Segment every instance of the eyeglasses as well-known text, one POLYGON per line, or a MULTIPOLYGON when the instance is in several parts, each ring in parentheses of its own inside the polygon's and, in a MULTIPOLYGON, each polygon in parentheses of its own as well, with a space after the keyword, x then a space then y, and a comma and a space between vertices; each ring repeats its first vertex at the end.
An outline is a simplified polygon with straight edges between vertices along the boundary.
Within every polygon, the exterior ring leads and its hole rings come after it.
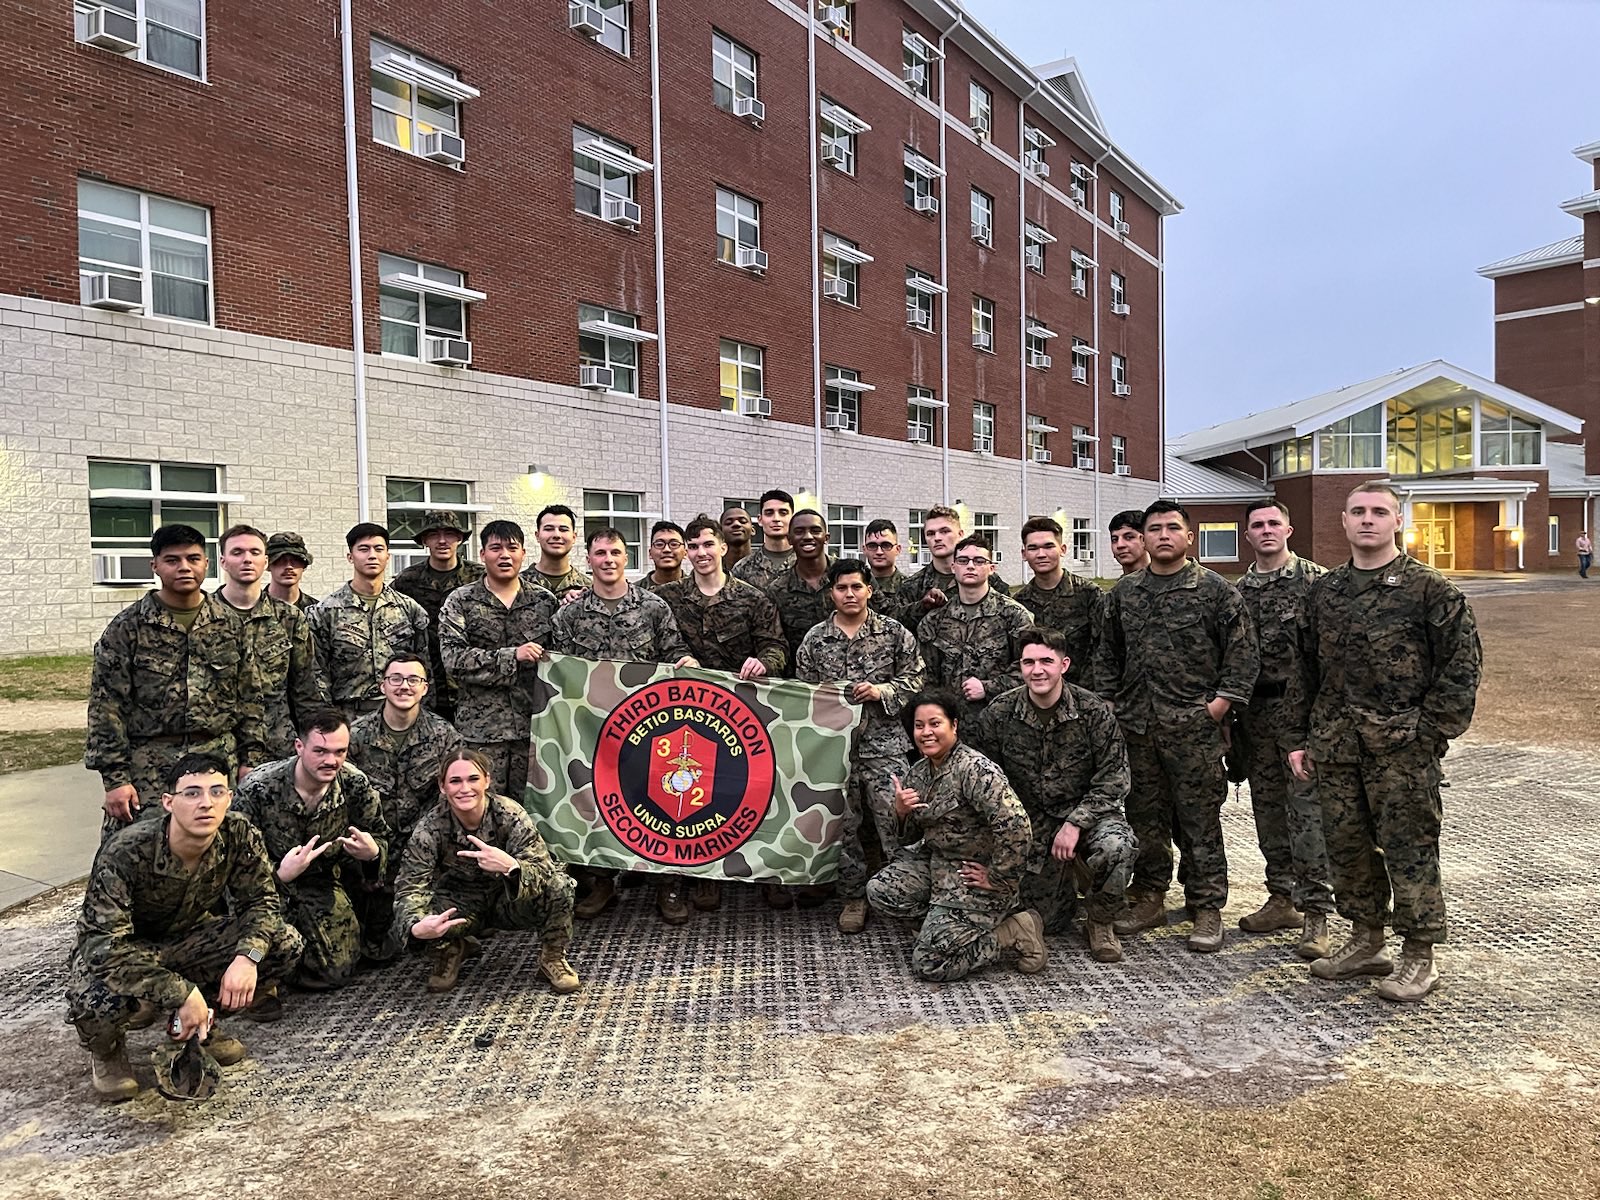
POLYGON ((231 789, 224 785, 215 785, 207 789, 196 787, 185 788, 175 793, 178 797, 191 802, 200 800, 208 794, 212 800, 223 800, 232 794, 231 789))
POLYGON ((895 549, 898 543, 894 541, 868 541, 864 543, 864 547, 869 550, 878 550, 885 551, 895 549))
POLYGON ((991 565, 991 560, 986 557, 965 555, 955 557, 953 560, 956 565, 963 566, 974 566, 991 565))
POLYGON ((658 540, 651 541, 651 548, 659 550, 664 549, 682 549, 686 544, 682 541, 677 539, 663 540, 658 540))
POLYGON ((415 688, 427 682, 425 677, 418 675, 404 675, 395 673, 384 676, 384 682, 391 686, 407 686, 415 688))

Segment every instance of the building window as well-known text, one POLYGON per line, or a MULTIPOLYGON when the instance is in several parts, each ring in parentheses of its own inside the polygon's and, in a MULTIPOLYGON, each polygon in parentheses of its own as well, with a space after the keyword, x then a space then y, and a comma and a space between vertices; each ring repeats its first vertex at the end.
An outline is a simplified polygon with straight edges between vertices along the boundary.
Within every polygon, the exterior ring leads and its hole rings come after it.
POLYGON ((1087 164, 1074 160, 1070 166, 1069 194, 1071 199, 1080 206, 1087 207, 1089 202, 1089 185, 1094 176, 1093 170, 1087 164))
POLYGON ((1110 274, 1110 286, 1112 309, 1114 315, 1126 316, 1128 312, 1126 289, 1126 278, 1121 274, 1112 270, 1110 274))
POLYGON ((1048 369, 1052 364, 1049 341, 1055 336, 1038 318, 1028 317, 1025 326, 1025 336, 1028 366, 1038 369, 1048 369))
POLYGON ((854 0, 817 0, 815 11, 816 19, 822 22, 833 35, 844 41, 848 42, 852 40, 854 9, 854 0))
POLYGON ((627 551, 627 570, 638 570, 644 561, 643 550, 645 521, 641 511, 643 498, 642 493, 630 492, 583 490, 583 528, 585 540, 591 532, 610 527, 618 530, 623 536, 627 551))
POLYGON ((573 126, 573 159, 575 206, 577 211, 596 216, 606 216, 604 200, 608 197, 631 202, 635 194, 631 148, 581 126, 573 126))
POLYGON ((842 106, 823 98, 820 104, 819 128, 822 162, 845 174, 854 175, 856 170, 857 135, 869 131, 871 126, 842 106))
POLYGON ((609 369, 612 373, 612 381, 607 391, 638 396, 638 340, 623 332, 617 333, 591 327, 598 323, 623 330, 640 328, 637 315, 588 304, 579 304, 579 365, 609 369))
POLYGON ((1049 176, 1049 169, 1045 157, 1045 150, 1057 143, 1039 127, 1026 123, 1024 127, 1023 162, 1025 169, 1037 176, 1044 177, 1049 176))
POLYGON ((1113 468, 1123 468, 1128 466, 1127 451, 1127 441, 1125 436, 1113 434, 1111 438, 1113 468))
POLYGON ((74 9, 75 35, 80 42, 88 39, 90 14, 97 8, 106 7, 135 19, 138 29, 138 48, 130 54, 137 60, 198 79, 204 78, 204 12, 202 0, 101 0, 94 4, 75 4, 74 9))
POLYGON ((904 199, 907 206, 924 213, 935 214, 938 210, 937 198, 934 193, 935 180, 943 174, 940 168, 908 146, 905 150, 904 183, 904 199))
POLYGON ((982 454, 994 454, 995 420, 995 405, 983 402, 975 402, 973 406, 973 451, 982 454))
POLYGON ((1075 468, 1092 470, 1095 465, 1094 458, 1094 441, 1087 426, 1075 425, 1072 428, 1072 444, 1075 468))
POLYGON ((974 132, 981 138, 989 138, 992 127, 992 94, 990 90, 973 79, 969 84, 969 123, 974 132))
MULTIPOLYGON (((80 277, 107 274, 141 281, 142 307, 151 315, 204 324, 212 322, 210 212, 206 208, 86 180, 78 180, 78 244, 80 277)), ((82 284, 85 295, 90 285, 82 284)))
POLYGON ((1559 555, 1561 550, 1560 519, 1558 515, 1549 515, 1548 520, 1547 549, 1550 556, 1559 555))
POLYGON ((1318 466, 1322 469, 1377 469, 1383 460, 1384 406, 1379 404, 1332 424, 1318 433, 1318 466))
POLYGON ((909 509, 908 514, 908 523, 906 533, 907 553, 911 562, 922 564, 931 561, 931 556, 925 553, 923 542, 923 532, 927 517, 927 509, 909 509))
POLYGON ((1239 559, 1238 540, 1238 525, 1234 522, 1201 522, 1197 536, 1200 561, 1235 562, 1239 559))
POLYGON ((755 521, 759 521, 761 513, 761 504, 758 498, 724 498, 722 512, 735 508, 741 509, 755 521))
POLYGON ((370 42, 370 81, 373 111, 373 138, 377 142, 418 155, 424 153, 423 135, 436 132, 460 135, 460 102, 477 96, 477 90, 460 83, 456 70, 374 37, 370 42))
POLYGON ((738 248, 760 248, 760 206, 759 202, 725 188, 718 188, 716 192, 717 256, 723 262, 736 263, 738 248))
POLYGON ((1268 470, 1270 476, 1276 477, 1312 471, 1313 467, 1311 434, 1271 445, 1268 454, 1268 470))
POLYGON ((994 197, 976 188, 971 188, 970 210, 973 240, 987 247, 993 248, 994 226, 994 197))
POLYGON ((389 530, 391 551, 415 551, 421 549, 417 536, 422 526, 426 512, 437 509, 451 511, 459 517, 469 531, 462 545, 467 548, 473 541, 474 516, 470 495, 470 484, 465 482, 406 478, 386 478, 387 526, 389 530))
POLYGON ((827 552, 835 558, 848 557, 861 557, 866 521, 860 506, 828 504, 826 510, 829 538, 827 552))
POLYGON ((379 258, 381 347, 382 353, 422 359, 425 337, 466 338, 466 300, 447 292, 464 290, 464 276, 461 272, 380 253, 379 258), (436 286, 448 291, 435 291, 436 286))
POLYGON ((630 53, 630 19, 628 0, 586 0, 586 3, 600 9, 603 19, 602 31, 596 40, 602 45, 620 55, 627 57, 630 53))
POLYGON ((825 423, 831 428, 847 432, 858 432, 860 425, 860 390, 859 385, 860 373, 855 370, 830 366, 825 370, 824 405, 825 423))
POLYGON ((1516 466, 1536 466, 1542 463, 1542 427, 1494 403, 1483 402, 1480 407, 1482 425, 1480 466, 1486 468, 1516 466))
POLYGON ((911 327, 930 333, 935 330, 935 296, 944 289, 935 283, 931 275, 911 267, 906 268, 906 294, 907 322, 911 327))
POLYGON ((927 40, 908 28, 903 28, 902 78, 911 93, 932 100, 936 73, 933 64, 938 56, 937 51, 927 40))
POLYGON ((1092 356, 1092 349, 1086 341, 1075 336, 1072 340, 1071 357, 1072 378, 1075 383, 1087 385, 1089 378, 1090 361, 1092 356))
POLYGON ((1125 214, 1125 201, 1123 195, 1115 190, 1110 190, 1108 194, 1108 204, 1109 212, 1114 228, 1117 232, 1125 232, 1126 225, 1125 214))
POLYGON ((1046 244, 1054 239, 1043 228, 1030 223, 1025 226, 1025 241, 1024 254, 1026 269, 1042 275, 1046 273, 1046 244))
POLYGON ((972 339, 974 348, 993 353, 995 345, 994 331, 995 317, 995 306, 992 300, 979 296, 974 296, 972 302, 972 339))
POLYGON ((1395 477, 1407 477, 1470 469, 1473 464, 1473 412, 1470 405, 1428 407, 1421 410, 1399 401, 1389 401, 1387 420, 1387 460, 1389 473, 1395 477))
POLYGON ((88 466, 90 531, 94 583, 143 585, 154 582, 149 544, 153 532, 162 525, 182 524, 192 526, 208 539, 207 551, 213 575, 217 567, 215 539, 228 524, 226 498, 221 491, 221 468, 207 465, 90 460, 88 466))
POLYGON ((1111 377, 1115 394, 1126 395, 1129 387, 1128 378, 1127 358, 1122 354, 1111 353, 1111 377))
POLYGON ((859 306, 859 272, 861 259, 872 260, 860 251, 856 243, 832 234, 825 234, 823 262, 824 296, 852 306, 859 306))
POLYGON ((995 563, 1001 562, 1001 553, 999 549, 999 536, 998 515, 993 512, 973 512, 973 527, 970 531, 971 535, 979 539, 989 550, 995 563))
POLYGON ((1076 294, 1082 296, 1088 296, 1088 275, 1091 260, 1079 250, 1073 249, 1071 253, 1072 264, 1071 283, 1071 290, 1076 294))
POLYGON ((921 444, 933 444, 936 438, 939 405, 936 394, 932 389, 912 385, 907 390, 908 408, 907 429, 908 441, 921 444))
POLYGON ((1030 460, 1037 463, 1048 463, 1050 459, 1048 440, 1048 430, 1043 427, 1037 427, 1030 424, 1027 433, 1028 446, 1030 460))
POLYGON ((1093 532, 1089 517, 1073 517, 1071 528, 1071 555, 1074 560, 1081 563, 1092 561, 1094 557, 1093 542, 1093 532))
POLYGON ((757 80, 757 57, 754 52, 717 30, 713 30, 713 93, 714 105, 732 113, 735 98, 754 98, 758 97, 757 80))
POLYGON ((742 401, 764 397, 764 353, 763 348, 722 338, 720 346, 721 393, 726 411, 739 411, 742 401))

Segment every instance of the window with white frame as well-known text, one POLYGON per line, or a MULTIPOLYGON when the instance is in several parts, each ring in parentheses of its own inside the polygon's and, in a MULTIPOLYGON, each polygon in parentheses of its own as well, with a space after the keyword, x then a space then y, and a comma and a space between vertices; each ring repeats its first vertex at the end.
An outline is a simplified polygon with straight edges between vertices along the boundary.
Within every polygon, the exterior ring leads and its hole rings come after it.
POLYGON ((137 25, 138 48, 129 55, 137 60, 198 79, 204 79, 204 0, 99 0, 95 4, 80 2, 74 5, 75 38, 80 42, 88 39, 90 16, 97 8, 105 7, 133 18, 137 25))
POLYGON ((859 274, 861 259, 871 259, 862 253, 856 243, 832 234, 824 234, 823 275, 825 283, 824 294, 830 298, 851 306, 859 306, 859 274), (829 281, 833 281, 835 286, 827 287, 829 281))
POLYGON ((866 522, 861 506, 828 504, 826 508, 826 517, 829 535, 827 551, 833 558, 862 556, 866 522))
POLYGON ((973 512, 973 527, 970 531, 971 535, 979 539, 990 551, 994 561, 998 563, 1002 560, 999 545, 1000 528, 998 524, 998 514, 991 512, 973 512))
POLYGON ((1380 403, 1329 425, 1318 432, 1318 464, 1321 469, 1377 469, 1383 460, 1385 405, 1380 403))
POLYGON ((1086 469, 1094 465, 1095 444, 1087 427, 1082 425, 1072 425, 1072 444, 1075 466, 1086 469))
POLYGON ((913 94, 932 100, 937 73, 934 63, 938 55, 931 43, 910 29, 903 27, 902 79, 913 94))
POLYGON ((819 109, 819 126, 820 148, 823 163, 843 173, 852 175, 856 173, 857 139, 859 134, 870 131, 871 126, 841 105, 823 96, 819 109))
POLYGON ((1028 317, 1025 327, 1026 350, 1028 365, 1036 369, 1048 369, 1052 364, 1049 344, 1055 335, 1036 318, 1028 317))
POLYGON ((1481 467, 1536 466, 1542 462, 1542 426, 1510 411, 1501 405, 1485 401, 1480 406, 1481 430, 1481 467))
POLYGON ((1125 199, 1120 191, 1108 190, 1108 207, 1114 230, 1119 229, 1121 224, 1125 222, 1125 199))
POLYGON ((760 202, 728 189, 719 187, 716 191, 717 256, 722 261, 736 264, 738 248, 760 248, 760 202))
POLYGON ((764 397, 764 351, 762 347, 725 339, 720 339, 720 367, 721 393, 725 410, 738 412, 742 401, 764 397))
POLYGON ((713 99, 716 106, 731 113, 736 98, 758 98, 758 59, 753 51, 718 30, 713 29, 713 99))
POLYGON ((1556 515, 1550 515, 1548 519, 1547 542, 1547 550, 1550 555, 1557 555, 1561 552, 1560 518, 1556 515))
POLYGON ((1120 386, 1124 387, 1128 386, 1128 378, 1127 359, 1123 354, 1111 353, 1111 378, 1114 387, 1120 386))
POLYGON ((908 266, 906 272, 907 325, 925 332, 933 332, 935 328, 935 297, 940 289, 930 274, 908 266))
POLYGON ((1025 227, 1025 240, 1024 253, 1025 265, 1027 269, 1042 275, 1046 273, 1046 245, 1055 239, 1041 227, 1028 222, 1025 227))
POLYGON ((638 396, 638 374, 639 342, 650 337, 630 336, 626 331, 639 329, 638 315, 594 305, 579 304, 579 366, 591 366, 609 369, 613 373, 609 391, 638 396), (597 324, 616 327, 616 331, 596 328, 597 324))
POLYGON ((222 469, 212 465, 102 460, 88 461, 90 534, 95 583, 140 585, 154 582, 149 549, 150 536, 162 525, 188 524, 205 536, 213 574, 217 566, 215 540, 227 525, 227 501, 242 499, 222 493, 222 469))
POLYGON ((825 368, 824 395, 824 417, 836 417, 835 427, 841 424, 844 432, 860 432, 860 387, 860 372, 852 369, 829 366, 825 368))
POLYGON ((815 7, 815 18, 823 22, 834 36, 846 42, 852 41, 855 7, 854 0, 817 0, 815 7))
POLYGON ((975 295, 972 300, 972 336, 974 348, 993 353, 995 348, 995 306, 993 301, 987 298, 975 295))
POLYGON ((466 292, 463 272, 379 253, 381 349, 383 353, 415 358, 422 358, 426 337, 465 338, 467 299, 479 294, 466 292))
POLYGON ((1111 438, 1112 460, 1114 468, 1126 467, 1128 463, 1127 454, 1127 441, 1124 435, 1112 434, 1111 438))
POLYGON ((992 249, 994 242, 994 214, 995 202, 992 196, 975 187, 971 191, 970 210, 972 239, 992 249))
POLYGON ((584 489, 583 494, 583 527, 585 540, 591 532, 613 527, 622 534, 627 552, 627 570, 638 570, 644 561, 643 548, 646 522, 642 512, 643 494, 635 492, 584 489))
POLYGON ((1048 430, 1041 426, 1030 425, 1027 430, 1027 436, 1029 457, 1032 462, 1049 462, 1048 430))
POLYGON ((1120 273, 1113 270, 1110 274, 1110 289, 1113 314, 1127 316, 1126 278, 1120 273))
POLYGON ((1198 543, 1199 557, 1202 562, 1207 561, 1233 562, 1239 560, 1238 527, 1237 522, 1201 522, 1198 531, 1198 543))
POLYGON ((907 423, 908 441, 921 444, 934 444, 936 440, 939 405, 936 393, 931 389, 911 384, 907 390, 908 411, 907 423))
POLYGON ((736 508, 741 509, 755 521, 759 520, 762 505, 758 498, 724 498, 721 512, 736 508))
POLYGON ((1071 527, 1071 557, 1077 562, 1089 562, 1094 558, 1093 533, 1090 519, 1086 517, 1073 517, 1071 527))
POLYGON ((604 216, 604 198, 609 197, 632 201, 635 195, 634 166, 628 160, 632 155, 632 149, 585 127, 573 126, 573 162, 575 205, 576 211, 596 216, 604 216))
POLYGON ((1070 165, 1069 195, 1074 202, 1082 206, 1087 206, 1089 198, 1089 184, 1093 177, 1093 170, 1086 164, 1073 159, 1070 165))
POLYGON ((1025 169, 1036 175, 1048 175, 1048 168, 1045 157, 1045 149, 1056 144, 1054 140, 1040 128, 1030 123, 1024 123, 1023 162, 1025 169))
POLYGON ((370 40, 370 82, 373 112, 373 140, 413 154, 423 154, 423 135, 436 132, 460 135, 460 102, 478 96, 477 90, 461 83, 456 70, 375 37, 370 40))
POLYGON ((1093 352, 1087 341, 1074 335, 1071 346, 1071 365, 1073 382, 1080 384, 1087 385, 1089 381, 1090 366, 1093 352))
POLYGON ((993 98, 990 90, 975 80, 970 80, 969 85, 969 125, 982 139, 991 135, 993 98))
POLYGON ((995 408, 993 404, 979 401, 973 404, 973 451, 982 454, 993 454, 995 433, 995 408))
POLYGON ((927 518, 927 509, 909 509, 908 514, 908 523, 906 533, 907 554, 911 562, 922 564, 931 560, 924 552, 923 533, 927 518))
POLYGON ((906 205, 919 211, 937 212, 937 199, 935 193, 935 182, 943 172, 939 167, 907 145, 905 149, 904 184, 904 200, 906 205))
MULTIPOLYGON (((140 281, 144 311, 155 316, 206 324, 212 322, 210 211, 206 208, 80 178, 78 182, 78 248, 80 277, 110 274, 140 281)), ((87 296, 90 284, 80 285, 87 296)))
POLYGON ((584 0, 589 4, 599 9, 603 18, 602 32, 596 40, 602 45, 620 55, 626 57, 630 55, 630 23, 629 0, 584 0))
POLYGON ((1268 450, 1268 470, 1270 476, 1276 477, 1312 471, 1313 465, 1312 435, 1308 435, 1273 444, 1268 450))
POLYGON ((418 539, 427 512, 438 510, 450 511, 458 517, 469 531, 462 545, 469 546, 473 543, 474 509, 471 503, 471 485, 463 481, 389 477, 385 482, 387 521, 392 552, 421 549, 418 539))
POLYGON ((1073 292, 1081 296, 1087 296, 1088 292, 1089 259, 1075 248, 1071 252, 1072 264, 1070 285, 1073 292))

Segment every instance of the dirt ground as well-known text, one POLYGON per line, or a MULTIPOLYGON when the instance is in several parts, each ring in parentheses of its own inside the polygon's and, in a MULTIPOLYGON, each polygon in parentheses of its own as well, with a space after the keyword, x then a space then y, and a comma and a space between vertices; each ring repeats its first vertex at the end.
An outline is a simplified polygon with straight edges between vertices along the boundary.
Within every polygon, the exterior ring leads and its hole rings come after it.
POLYGON ((1531 744, 1600 747, 1600 587, 1594 589, 1481 596, 1472 601, 1484 647, 1485 669, 1472 735, 1485 740, 1531 744))

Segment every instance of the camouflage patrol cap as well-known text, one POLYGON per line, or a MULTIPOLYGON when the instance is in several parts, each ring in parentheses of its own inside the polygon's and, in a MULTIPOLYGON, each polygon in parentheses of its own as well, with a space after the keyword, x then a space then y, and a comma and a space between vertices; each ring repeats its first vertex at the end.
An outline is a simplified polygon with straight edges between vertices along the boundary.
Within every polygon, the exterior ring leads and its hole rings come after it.
POLYGON ((282 557, 291 556, 300 559, 307 568, 313 564, 313 557, 302 536, 295 532, 280 532, 270 536, 267 542, 266 553, 269 565, 282 557))
POLYGON ((416 535, 418 539, 431 532, 440 530, 458 533, 464 540, 470 532, 458 514, 447 510, 429 510, 424 513, 423 522, 416 535))

